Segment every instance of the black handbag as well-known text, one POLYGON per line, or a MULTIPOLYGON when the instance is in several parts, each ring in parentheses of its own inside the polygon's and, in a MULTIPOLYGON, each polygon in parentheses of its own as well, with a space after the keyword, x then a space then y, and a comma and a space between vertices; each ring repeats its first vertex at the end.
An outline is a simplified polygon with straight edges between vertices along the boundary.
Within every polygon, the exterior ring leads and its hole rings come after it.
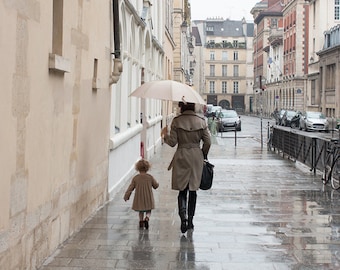
POLYGON ((203 167, 202 176, 201 178, 200 189, 205 190, 209 190, 212 186, 214 171, 214 165, 209 162, 210 161, 204 160, 203 167))

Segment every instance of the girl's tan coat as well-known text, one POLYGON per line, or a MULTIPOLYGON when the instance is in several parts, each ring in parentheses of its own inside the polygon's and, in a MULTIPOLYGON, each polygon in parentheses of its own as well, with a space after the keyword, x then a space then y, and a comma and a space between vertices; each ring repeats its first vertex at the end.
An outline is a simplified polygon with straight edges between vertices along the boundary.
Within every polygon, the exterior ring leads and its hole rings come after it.
POLYGON ((145 211, 150 210, 155 208, 154 198, 152 188, 157 189, 159 185, 157 181, 154 178, 154 177, 147 173, 141 173, 135 176, 134 176, 130 184, 125 193, 124 198, 125 201, 129 199, 131 194, 134 189, 135 191, 134 198, 132 206, 132 209, 138 211, 145 211))

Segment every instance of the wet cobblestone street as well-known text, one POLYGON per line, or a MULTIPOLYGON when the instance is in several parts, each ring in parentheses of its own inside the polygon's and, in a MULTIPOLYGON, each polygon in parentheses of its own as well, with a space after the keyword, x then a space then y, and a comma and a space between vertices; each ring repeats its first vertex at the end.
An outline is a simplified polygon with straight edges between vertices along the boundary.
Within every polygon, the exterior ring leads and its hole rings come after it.
POLYGON ((166 145, 151 159, 152 167, 150 173, 160 182, 160 186, 155 192, 156 208, 152 213, 149 230, 138 228, 138 214, 131 209, 132 199, 124 203, 122 191, 109 203, 95 214, 78 233, 64 243, 62 247, 46 261, 41 270, 56 270, 69 269, 74 270, 97 269, 203 269, 218 270, 222 269, 245 270, 256 268, 261 270, 310 269, 340 269, 340 194, 329 186, 323 186, 319 172, 315 176, 306 166, 284 159, 276 153, 267 151, 266 147, 261 149, 259 142, 250 136, 239 138, 236 147, 232 138, 214 137, 209 157, 210 162, 215 165, 215 174, 212 190, 198 192, 196 214, 194 220, 195 229, 184 234, 180 233, 180 222, 177 212, 177 192, 170 189, 170 172, 166 170, 175 150, 166 145))

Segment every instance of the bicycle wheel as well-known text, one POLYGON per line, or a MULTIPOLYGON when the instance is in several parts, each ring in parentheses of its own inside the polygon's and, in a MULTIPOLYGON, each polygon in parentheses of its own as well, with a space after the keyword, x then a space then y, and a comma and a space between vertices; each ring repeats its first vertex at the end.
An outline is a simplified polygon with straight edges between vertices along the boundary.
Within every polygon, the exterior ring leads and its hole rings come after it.
POLYGON ((340 157, 337 157, 337 158, 333 163, 330 175, 331 175, 331 182, 332 188, 337 190, 338 189, 340 188, 340 157))

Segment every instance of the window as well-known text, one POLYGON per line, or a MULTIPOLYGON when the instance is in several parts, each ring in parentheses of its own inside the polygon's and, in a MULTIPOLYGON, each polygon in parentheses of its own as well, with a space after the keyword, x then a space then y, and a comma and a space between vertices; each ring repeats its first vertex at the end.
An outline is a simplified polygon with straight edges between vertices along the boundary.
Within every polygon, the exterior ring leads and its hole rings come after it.
POLYGON ((330 90, 334 91, 335 90, 336 82, 335 83, 336 77, 336 68, 335 64, 331 64, 326 66, 326 84, 325 88, 326 90, 330 90))
POLYGON ((207 26, 207 31, 214 31, 214 27, 212 26, 207 26))
POLYGON ((238 81, 234 81, 233 84, 233 93, 237 94, 239 90, 239 85, 238 81))
POLYGON ((233 47, 236 48, 238 47, 238 40, 233 40, 233 47))
POLYGON ((222 51, 222 61, 227 61, 228 60, 228 56, 227 51, 222 51))
POLYGON ((233 68, 233 76, 238 77, 239 75, 239 66, 238 65, 234 65, 233 68))
POLYGON ((311 105, 316 105, 316 82, 315 80, 311 80, 311 105))
POLYGON ((209 84, 209 92, 211 93, 215 93, 215 81, 210 81, 209 84))
POLYGON ((238 51, 234 51, 234 60, 238 60, 238 51))
POLYGON ((340 20, 340 0, 335 0, 334 13, 334 19, 336 20, 340 20))
POLYGON ((222 93, 225 94, 227 93, 227 82, 226 81, 222 81, 222 93))
POLYGON ((63 0, 54 0, 53 3, 53 11, 52 18, 53 22, 52 29, 52 53, 55 54, 62 56, 63 54, 62 46, 63 44, 63 0))
POLYGON ((227 76, 227 65, 222 65, 222 76, 225 76, 223 77, 227 76))
POLYGON ((52 33, 52 46, 51 51, 49 54, 49 59, 48 64, 49 70, 53 71, 57 71, 63 73, 71 71, 71 61, 63 56, 63 46, 64 42, 63 39, 64 35, 63 31, 64 27, 64 11, 63 13, 64 7, 64 0, 53 0, 52 13, 52 17, 51 19, 52 23, 51 27, 52 33))
POLYGON ((210 65, 210 76, 215 76, 215 65, 210 65))
POLYGON ((210 60, 215 60, 215 52, 214 51, 210 51, 210 60))
POLYGON ((271 28, 275 28, 273 29, 277 28, 277 22, 278 22, 276 18, 271 18, 271 28))

